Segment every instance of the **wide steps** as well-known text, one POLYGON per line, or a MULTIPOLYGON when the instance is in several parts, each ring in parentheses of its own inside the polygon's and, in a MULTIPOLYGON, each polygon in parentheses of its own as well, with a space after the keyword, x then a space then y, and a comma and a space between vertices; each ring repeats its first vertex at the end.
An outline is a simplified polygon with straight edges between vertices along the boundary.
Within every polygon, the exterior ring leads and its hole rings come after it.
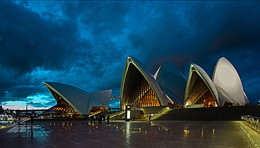
POLYGON ((122 111, 118 112, 114 114, 110 115, 110 119, 121 119, 123 115, 124 116, 125 115, 125 111, 122 111))

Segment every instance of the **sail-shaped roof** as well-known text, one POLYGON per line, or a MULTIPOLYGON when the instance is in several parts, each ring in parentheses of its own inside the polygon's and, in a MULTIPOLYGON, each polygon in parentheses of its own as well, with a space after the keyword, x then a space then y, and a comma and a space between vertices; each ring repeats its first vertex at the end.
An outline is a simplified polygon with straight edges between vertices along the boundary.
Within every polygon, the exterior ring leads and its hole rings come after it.
POLYGON ((234 67, 226 58, 222 57, 218 61, 215 67, 213 75, 212 82, 211 80, 207 74, 202 68, 197 65, 193 64, 191 65, 188 79, 186 87, 185 98, 185 102, 187 103, 194 81, 192 81, 192 76, 195 71, 203 80, 208 87, 211 92, 212 96, 214 97, 217 102, 218 106, 224 106, 225 104, 226 103, 235 105, 245 105, 249 103, 249 102, 245 93, 243 89, 242 83, 238 74, 235 68, 234 67))
POLYGON ((159 68, 155 74, 156 81, 157 81, 161 89, 171 100, 171 101, 180 105, 183 105, 184 101, 184 95, 185 91, 186 81, 184 77, 182 72, 174 65, 171 63, 167 62, 160 66, 159 68))
POLYGON ((63 99, 65 101, 72 107, 80 114, 89 114, 89 113, 91 106, 102 106, 106 109, 108 109, 110 98, 112 90, 111 89, 107 90, 104 90, 96 92, 90 94, 83 90, 73 86, 61 83, 51 82, 44 82, 45 85, 56 100, 58 102, 59 99, 63 99))
POLYGON ((107 89, 109 90, 104 90, 92 93, 91 94, 91 98, 92 102, 91 105, 94 106, 102 106, 106 109, 108 109, 110 100, 110 98, 112 91, 111 89, 107 89))
POLYGON ((52 94, 56 100, 61 98, 59 98, 55 97, 54 92, 58 94, 59 94, 59 96, 77 111, 81 114, 88 114, 90 108, 88 107, 90 106, 89 101, 91 97, 90 98, 90 94, 80 89, 70 85, 60 83, 52 82, 44 82, 45 85, 49 90, 52 94))
POLYGON ((155 94, 160 104, 164 106, 168 104, 168 100, 164 94, 163 93, 155 79, 152 75, 140 61, 134 58, 130 57, 128 57, 127 60, 125 67, 121 85, 121 103, 124 103, 126 99, 126 94, 129 93, 130 90, 133 89, 135 81, 137 78, 137 74, 140 73, 145 79, 148 83, 155 94))
POLYGON ((188 78, 186 88, 184 101, 185 103, 186 104, 189 100, 191 89, 192 89, 195 82, 195 76, 194 78, 195 73, 201 78, 211 93, 214 99, 216 100, 217 104, 219 104, 219 102, 218 93, 216 88, 212 81, 206 72, 199 66, 195 64, 191 64, 188 78))
POLYGON ((222 96, 227 96, 225 97, 221 97, 222 101, 220 102, 224 102, 224 99, 228 98, 228 99, 232 101, 233 105, 244 105, 249 103, 249 102, 244 92, 243 88, 242 83, 238 74, 235 68, 226 58, 223 57, 219 59, 215 67, 213 75, 213 82, 215 85, 220 91, 221 94, 222 92, 222 96))

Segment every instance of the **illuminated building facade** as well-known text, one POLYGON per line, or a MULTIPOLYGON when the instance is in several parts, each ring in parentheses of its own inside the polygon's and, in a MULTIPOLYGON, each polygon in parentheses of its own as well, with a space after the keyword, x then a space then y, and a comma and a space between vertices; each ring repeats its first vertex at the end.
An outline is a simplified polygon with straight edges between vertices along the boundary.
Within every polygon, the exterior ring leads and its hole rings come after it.
POLYGON ((111 94, 112 90, 104 90, 97 92, 92 93, 90 94, 80 89, 70 85, 60 83, 52 82, 44 82, 45 85, 57 102, 57 105, 56 105, 49 109, 49 112, 61 117, 74 117, 76 118, 81 116, 82 115, 86 115, 90 113, 92 108, 93 109, 108 109, 111 94))
POLYGON ((218 99, 218 94, 216 89, 213 83, 210 78, 207 74, 202 68, 195 64, 192 64, 190 68, 189 75, 186 87, 185 98, 185 105, 187 106, 191 105, 198 104, 197 107, 207 107, 216 106, 219 104, 218 99))
POLYGON ((250 104, 245 94, 241 81, 237 72, 233 65, 225 58, 220 58, 215 67, 212 80, 208 75, 201 67, 195 64, 191 64, 187 83, 181 71, 174 65, 168 62, 160 66, 153 76, 141 62, 134 58, 128 56, 126 63, 121 84, 121 95, 113 98, 110 97, 112 90, 105 90, 93 93, 88 93, 78 88, 66 84, 51 82, 46 82, 44 83, 57 102, 57 104, 48 111, 52 112, 59 113, 63 116, 78 117, 82 115, 90 114, 96 111, 105 110, 109 108, 113 109, 120 107, 123 111, 126 105, 130 105, 133 108, 153 107, 162 106, 170 106, 175 108, 190 107, 207 107, 230 106, 240 106, 250 104))
POLYGON ((237 106, 249 104, 249 102, 242 87, 242 83, 238 74, 233 65, 225 58, 220 58, 217 63, 213 75, 213 82, 210 78, 206 72, 202 68, 195 64, 192 64, 190 68, 189 75, 187 82, 185 94, 185 107, 203 107, 226 106, 237 106))
POLYGON ((131 57, 128 57, 126 63, 125 67, 122 81, 121 86, 121 109, 124 109, 125 105, 129 105, 132 107, 145 107, 162 106, 166 106, 170 104, 173 105, 183 105, 183 95, 185 90, 185 86, 186 82, 181 72, 175 66, 170 63, 166 63, 159 67, 159 68, 153 76, 140 61, 131 57))

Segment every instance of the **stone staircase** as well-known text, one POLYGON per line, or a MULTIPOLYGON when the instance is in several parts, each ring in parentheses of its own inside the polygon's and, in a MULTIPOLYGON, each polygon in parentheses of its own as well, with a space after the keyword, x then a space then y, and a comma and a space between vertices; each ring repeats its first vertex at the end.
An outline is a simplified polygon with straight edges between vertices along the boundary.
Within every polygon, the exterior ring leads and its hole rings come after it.
POLYGON ((170 111, 173 110, 168 107, 167 107, 163 109, 162 110, 155 114, 154 113, 154 117, 153 115, 150 120, 154 120, 162 118, 160 117, 166 114, 170 111))
POLYGON ((111 115, 110 114, 110 119, 115 119, 116 120, 124 118, 125 114, 125 111, 119 111, 121 112, 117 112, 111 115))

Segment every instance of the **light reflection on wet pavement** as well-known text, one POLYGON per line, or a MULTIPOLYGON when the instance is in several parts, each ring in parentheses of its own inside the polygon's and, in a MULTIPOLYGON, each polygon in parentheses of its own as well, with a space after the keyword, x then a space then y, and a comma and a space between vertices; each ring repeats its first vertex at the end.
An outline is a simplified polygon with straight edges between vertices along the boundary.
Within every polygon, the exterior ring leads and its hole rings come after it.
POLYGON ((161 147, 249 147, 249 145, 245 139, 240 127, 240 121, 159 121, 155 122, 141 121, 127 122, 117 121, 113 121, 108 124, 93 123, 85 121, 48 121, 43 122, 36 122, 32 125, 28 122, 22 125, 18 125, 8 130, 0 130, 0 147, 8 147, 12 148, 17 147, 84 147, 161 147))

